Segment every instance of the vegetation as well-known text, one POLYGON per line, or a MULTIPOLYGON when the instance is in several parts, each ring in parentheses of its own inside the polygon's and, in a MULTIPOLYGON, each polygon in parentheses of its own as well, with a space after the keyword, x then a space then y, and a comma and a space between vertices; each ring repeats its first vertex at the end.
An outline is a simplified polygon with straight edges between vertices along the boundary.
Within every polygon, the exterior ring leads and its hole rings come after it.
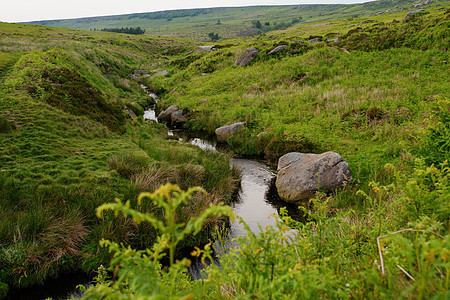
MULTIPOLYGON (((393 298, 442 299, 449 297, 448 281, 450 244, 448 233, 448 198, 450 170, 447 163, 426 169, 419 161, 414 174, 410 179, 397 173, 397 179, 393 185, 385 186, 372 182, 372 192, 380 201, 365 194, 369 210, 358 213, 350 211, 332 212, 331 207, 337 197, 318 194, 316 198, 311 200, 312 206, 310 210, 303 208, 309 219, 308 223, 298 223, 282 212, 276 227, 269 227, 255 235, 247 226, 247 236, 238 238, 239 247, 227 248, 228 241, 223 236, 219 267, 213 263, 203 272, 206 280, 190 281, 184 267, 191 263, 185 258, 172 264, 168 270, 161 270, 160 259, 165 254, 161 251, 170 245, 170 241, 180 235, 165 228, 159 244, 151 250, 138 251, 107 241, 100 242, 115 254, 108 273, 103 268, 98 271, 97 284, 86 291, 83 299, 128 299, 151 296, 157 298, 175 297, 180 298, 206 297, 214 299, 231 298, 288 298, 309 299, 326 298, 389 299, 393 298), (433 202, 420 201, 427 206, 426 210, 417 211, 414 203, 420 193, 433 202), (441 205, 445 205, 445 216, 441 214, 441 205), (380 232, 391 232, 384 236, 380 232)), ((99 212, 109 208, 131 215, 137 221, 156 222, 153 217, 129 209, 127 205, 117 203, 100 207, 99 212)), ((172 199, 166 185, 152 195, 165 194, 164 206, 177 205, 187 194, 177 192, 172 199)), ((211 259, 211 245, 207 244, 204 250, 196 249, 191 256, 201 256, 203 263, 211 259)), ((198 220, 207 216, 208 210, 198 220)))
MULTIPOLYGON (((162 184, 170 182, 183 187, 198 185, 209 191, 208 195, 195 195, 179 210, 180 218, 186 218, 220 202, 229 203, 236 186, 237 172, 229 169, 228 156, 203 152, 195 147, 165 139, 168 130, 163 125, 127 119, 124 112, 126 107, 138 111, 152 101, 141 88, 138 82, 130 79, 133 70, 158 64, 157 56, 165 52, 180 51, 192 46, 191 42, 151 38, 123 38, 112 33, 65 31, 38 26, 2 24, 0 30, 5 37, 0 43, 1 52, 0 125, 1 142, 0 153, 0 277, 2 298, 6 292, 41 283, 46 279, 68 272, 80 271, 89 272, 97 268, 101 263, 107 264, 110 258, 107 252, 99 248, 98 241, 105 238, 141 249, 151 246, 156 240, 156 230, 147 224, 140 225, 123 216, 116 219, 112 214, 105 213, 101 220, 96 217, 95 208, 113 198, 131 201, 132 208, 137 206, 135 199, 140 192, 152 191, 162 184)), ((225 219, 208 220, 200 235, 186 237, 179 246, 184 247, 206 243, 215 224, 223 223, 225 219)), ((160 213, 157 207, 149 203, 139 207, 144 212, 160 213)))
MULTIPOLYGON (((387 16, 401 12, 405 14, 408 10, 412 10, 416 2, 409 0, 387 0, 385 1, 376 1, 359 4, 340 5, 336 4, 322 5, 324 4, 263 6, 211 8, 183 10, 176 10, 156 12, 75 19, 31 22, 35 24, 89 30, 96 28, 108 28, 139 27, 146 30, 147 34, 162 36, 192 38, 206 42, 209 41, 207 34, 212 30, 225 39, 256 35, 273 30, 281 30, 294 25, 309 24, 347 18, 349 19, 380 14, 387 16), (253 24, 258 24, 256 28, 253 24)), ((426 8, 441 4, 433 3, 422 7, 426 8)))
MULTIPOLYGON (((13 290, 37 284, 66 272, 98 270, 97 284, 87 291, 84 298, 173 298, 177 297, 244 298, 377 298, 448 299, 450 266, 449 145, 450 90, 448 84, 449 6, 447 2, 434 3, 427 13, 405 19, 410 3, 401 1, 378 1, 352 6, 290 6, 291 19, 254 17, 246 21, 259 20, 260 30, 297 19, 301 22, 295 27, 244 38, 223 40, 223 30, 234 30, 230 20, 218 12, 232 12, 273 14, 287 7, 215 9, 149 14, 145 21, 170 22, 175 28, 190 18, 211 17, 221 37, 211 52, 190 53, 200 42, 174 38, 54 28, 44 26, 0 23, 0 207, 0 298, 13 290), (335 151, 341 154, 351 167, 354 180, 344 188, 329 195, 320 194, 300 208, 307 221, 301 224, 282 212, 277 226, 238 239, 240 247, 226 248, 227 237, 220 229, 231 213, 228 206, 237 187, 238 173, 229 166, 229 155, 208 152, 168 138, 165 125, 126 116, 125 108, 141 113, 152 101, 141 87, 141 83, 159 95, 158 110, 177 103, 188 118, 185 128, 213 135, 216 127, 245 120, 246 128, 228 139, 229 149, 236 154, 258 156, 275 164, 280 156, 290 151, 315 152, 335 151), (185 247, 196 247, 192 255, 212 260, 210 240, 222 241, 220 266, 211 265, 205 272, 204 280, 192 281, 185 270, 189 258, 177 260, 177 251, 185 247), (233 66, 234 61, 249 47, 256 47, 261 53, 246 67, 233 66), (307 24, 320 10, 325 21, 307 24), (287 46, 283 52, 267 54, 279 45, 287 46), (164 69, 170 75, 151 77, 164 69), (366 16, 380 11, 384 14, 366 16)), ((107 24, 96 28, 123 26, 107 24)))
POLYGON ((105 28, 101 29, 101 31, 112 32, 130 34, 134 34, 136 35, 145 34, 145 29, 141 29, 140 27, 133 28, 133 27, 128 28, 128 27, 123 28, 123 27, 121 28, 105 28))

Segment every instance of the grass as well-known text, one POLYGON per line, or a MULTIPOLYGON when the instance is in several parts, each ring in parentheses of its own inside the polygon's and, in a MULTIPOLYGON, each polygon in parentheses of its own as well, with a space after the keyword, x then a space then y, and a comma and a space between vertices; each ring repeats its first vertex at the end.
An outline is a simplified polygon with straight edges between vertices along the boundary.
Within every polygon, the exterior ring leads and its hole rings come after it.
MULTIPOLYGON (((404 22, 405 11, 375 16, 356 16, 351 19, 329 19, 325 22, 305 24, 252 37, 219 42, 215 52, 185 55, 200 42, 164 37, 134 36, 93 31, 81 31, 22 24, 0 24, 0 136, 0 285, 1 291, 35 284, 78 268, 89 272, 110 261, 112 255, 97 243, 103 238, 139 249, 151 247, 158 238, 158 231, 149 224, 135 222, 123 215, 105 212, 101 220, 94 215, 97 207, 116 198, 129 202, 132 209, 162 219, 163 211, 148 201, 139 206, 136 200, 140 192, 151 192, 169 181, 184 190, 192 186, 202 186, 209 195, 196 195, 176 211, 176 222, 183 222, 213 204, 228 203, 237 187, 238 173, 230 168, 227 155, 204 152, 193 146, 166 139, 167 129, 164 125, 128 118, 123 111, 129 107, 140 114, 151 101, 139 85, 144 84, 161 97, 158 110, 171 104, 179 104, 189 117, 186 128, 213 134, 216 127, 244 120, 247 128, 228 140, 231 150, 240 155, 260 155, 275 164, 279 156, 291 151, 314 152, 334 151, 341 154, 351 167, 354 182, 330 195, 319 195, 307 209, 308 224, 291 224, 303 233, 292 247, 283 250, 295 266, 277 258, 274 246, 263 241, 280 239, 280 232, 270 231, 250 241, 247 256, 264 248, 264 265, 252 259, 240 261, 243 267, 238 273, 213 271, 219 287, 206 284, 199 296, 210 287, 218 298, 226 295, 295 295, 299 297, 332 295, 338 298, 349 294, 343 287, 349 282, 354 297, 392 298, 403 295, 427 298, 448 289, 437 273, 448 275, 446 256, 448 229, 448 168, 444 161, 449 157, 448 98, 448 3, 440 2, 426 14, 404 22), (436 234, 408 235, 386 241, 383 247, 389 272, 384 278, 373 265, 377 255, 376 237, 407 228, 436 233, 445 237, 442 241, 436 234), (233 67, 233 62, 249 46, 257 47, 262 52, 247 68, 233 67), (169 76, 131 78, 132 71, 143 69, 152 75, 166 68, 169 76), (414 284, 397 271, 396 262, 419 279, 414 284), (307 43, 310 38, 319 35, 325 38, 339 38, 338 42, 307 43), (288 49, 274 56, 266 54, 281 43, 288 49), (425 248, 441 255, 434 260, 418 250, 425 248), (306 284, 299 287, 294 282, 314 283, 316 288, 306 284), (433 281, 433 289, 427 289, 426 281, 433 281), (275 292, 275 283, 284 287, 275 292)), ((208 219, 199 236, 187 235, 180 246, 203 245, 223 219, 208 219)), ((402 3, 381 1, 358 6, 374 12, 402 3)), ((180 279, 179 294, 197 284, 180 279)), ((243 258, 230 253, 229 261, 243 258)))
MULTIPOLYGON (((413 36, 405 33, 405 40, 401 40, 385 49, 386 45, 374 50, 370 42, 358 44, 367 47, 362 51, 352 43, 356 41, 344 33, 339 46, 351 49, 351 53, 323 44, 305 46, 305 54, 292 52, 293 38, 297 40, 318 33, 309 31, 303 36, 293 35, 299 31, 310 30, 308 25, 284 33, 284 36, 272 41, 271 34, 266 37, 259 37, 238 46, 225 47, 207 55, 199 56, 188 65, 175 69, 172 76, 161 80, 173 93, 167 95, 161 105, 177 104, 190 110, 195 116, 187 125, 211 133, 219 126, 240 121, 246 121, 247 130, 230 141, 232 147, 238 152, 263 155, 267 157, 278 156, 287 149, 277 152, 277 139, 281 139, 279 144, 288 145, 293 150, 320 152, 332 149, 341 153, 353 163, 362 159, 360 149, 364 149, 364 155, 369 156, 372 162, 379 166, 410 151, 413 144, 411 133, 428 126, 423 123, 424 115, 434 105, 427 100, 433 95, 449 96, 449 91, 446 83, 448 54, 442 46, 446 39, 441 42, 439 32, 446 31, 448 11, 438 10, 432 14, 423 16, 413 22, 421 26, 413 36), (248 68, 236 68, 231 65, 245 48, 253 45, 263 52, 248 68), (289 50, 273 58, 264 55, 280 43, 290 44, 289 50), (433 39, 419 38, 427 32, 433 37, 438 37, 439 43, 433 39), (216 115, 213 122, 204 119, 211 114, 216 115), (261 142, 261 133, 265 133, 266 139, 261 142), (211 72, 205 76, 199 74, 206 71, 211 72)), ((393 22, 387 26, 394 32, 400 32, 411 27, 410 23, 393 22)), ((374 31, 375 46, 378 33, 374 31)), ((329 27, 325 22, 322 31, 329 27)))
MULTIPOLYGON (((95 214, 95 208, 113 198, 128 200, 135 199, 140 191, 149 191, 169 181, 175 181, 184 186, 194 183, 190 175, 198 173, 195 182, 211 191, 218 185, 220 193, 212 197, 193 198, 183 210, 182 218, 186 218, 213 203, 229 202, 236 185, 237 174, 229 169, 227 157, 204 153, 195 147, 179 143, 171 149, 172 142, 165 139, 167 128, 128 119, 123 110, 130 107, 138 113, 150 102, 137 81, 129 79, 134 69, 157 67, 159 60, 153 57, 160 51, 183 51, 191 42, 145 37, 127 39, 104 33, 89 34, 71 30, 57 30, 38 26, 2 24, 0 30, 7 38, 1 40, 0 122, 2 145, 0 149, 0 204, 2 208, 0 226, 0 282, 11 290, 42 283, 45 279, 76 270, 90 272, 109 260, 111 255, 99 248, 98 241, 105 238, 142 248, 152 245, 156 240, 155 230, 145 225, 139 226, 126 217, 116 219, 109 213, 100 221, 95 214), (150 175, 150 169, 165 176, 155 176, 152 183, 135 180, 150 175), (144 145, 151 141, 157 141, 160 153, 154 152, 150 146, 144 145)), ((211 233, 206 227, 201 236, 184 240, 180 247, 206 242, 211 233)), ((143 206, 144 211, 156 211, 152 204, 143 206)), ((206 226, 213 228, 215 222, 209 222, 206 226)))
MULTIPOLYGON (((351 21, 360 17, 370 17, 376 13, 383 13, 381 17, 389 16, 400 12, 405 13, 412 8, 412 1, 377 1, 376 3, 370 2, 360 4, 342 5, 335 4, 323 5, 291 5, 215 8, 169 11, 111 16, 76 19, 31 22, 35 24, 88 30, 108 28, 139 27, 146 29, 147 34, 158 36, 178 37, 199 40, 209 43, 208 33, 214 32, 218 34, 220 38, 226 39, 256 35, 269 31, 288 28, 294 25, 314 23, 347 18, 351 21), (257 28, 253 23, 258 21, 262 24, 257 28)), ((425 7, 433 7, 434 3, 425 7)))

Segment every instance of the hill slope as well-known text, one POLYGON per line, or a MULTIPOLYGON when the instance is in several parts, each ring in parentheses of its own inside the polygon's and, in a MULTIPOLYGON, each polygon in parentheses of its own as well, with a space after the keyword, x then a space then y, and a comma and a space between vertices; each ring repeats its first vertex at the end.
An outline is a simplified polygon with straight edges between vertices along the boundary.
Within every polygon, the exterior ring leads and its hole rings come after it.
MULTIPOLYGON (((278 6, 263 6, 180 10, 98 17, 63 20, 41 21, 31 23, 34 24, 90 30, 97 29, 112 28, 139 27, 146 30, 147 34, 165 36, 190 38, 205 41, 209 40, 208 33, 213 32, 219 34, 219 37, 227 39, 242 36, 250 36, 277 29, 290 27, 294 24, 305 24, 334 19, 358 17, 379 14, 389 14, 393 12, 405 11, 417 4, 407 0, 388 1, 384 0, 351 5, 339 5, 335 4, 325 5, 300 5, 278 6)), ((423 7, 433 6, 436 4, 428 4, 423 7)))

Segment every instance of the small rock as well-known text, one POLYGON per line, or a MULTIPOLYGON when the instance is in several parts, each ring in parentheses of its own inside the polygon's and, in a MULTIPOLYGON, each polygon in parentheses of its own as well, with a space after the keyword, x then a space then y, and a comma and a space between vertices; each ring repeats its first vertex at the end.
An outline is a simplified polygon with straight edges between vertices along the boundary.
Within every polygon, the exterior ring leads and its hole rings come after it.
POLYGON ((260 52, 256 48, 252 47, 250 47, 235 61, 234 65, 237 66, 237 65, 243 67, 248 65, 260 52))
POLYGON ((347 25, 346 28, 348 28, 356 26, 358 24, 350 24, 352 25, 347 25))
POLYGON ((179 106, 177 105, 170 105, 168 108, 160 113, 157 118, 158 118, 158 120, 163 122, 167 122, 169 121, 172 114, 174 112, 179 110, 179 106))
POLYGON ((230 136, 238 131, 245 126, 245 122, 239 122, 237 123, 236 123, 218 128, 215 131, 217 138, 218 142, 226 143, 229 136, 230 136))
POLYGON ((134 70, 133 73, 135 75, 142 76, 140 75, 148 74, 148 70, 134 70))
POLYGON ((405 19, 409 19, 413 17, 415 15, 420 13, 424 13, 428 12, 424 9, 418 9, 416 10, 410 11, 406 14, 405 19))
POLYGON ((170 73, 166 70, 159 72, 152 76, 150 77, 152 78, 157 77, 170 75, 168 74, 170 73))
POLYGON ((215 46, 216 45, 209 45, 207 46, 197 46, 195 49, 194 53, 199 53, 208 52, 212 50, 215 46))
POLYGON ((322 41, 322 37, 320 36, 316 36, 318 37, 313 37, 308 40, 309 43, 316 43, 322 41))
POLYGON ((329 39, 325 41, 328 43, 337 43, 339 40, 339 38, 333 38, 335 39, 329 39))
POLYGON ((136 119, 137 117, 137 116, 131 109, 127 108, 125 110, 127 114, 131 116, 132 119, 136 119))
POLYGON ((177 110, 171 114, 171 118, 172 124, 176 124, 185 123, 187 120, 187 118, 183 115, 182 110, 177 110))
POLYGON ((287 45, 282 45, 278 46, 270 51, 267 55, 270 55, 281 52, 287 49, 287 45))

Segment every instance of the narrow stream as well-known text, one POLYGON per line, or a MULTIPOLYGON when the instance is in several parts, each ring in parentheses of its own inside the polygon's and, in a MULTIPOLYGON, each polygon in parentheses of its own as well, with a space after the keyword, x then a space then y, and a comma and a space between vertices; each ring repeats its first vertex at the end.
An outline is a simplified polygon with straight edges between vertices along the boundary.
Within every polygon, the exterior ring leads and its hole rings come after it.
MULTIPOLYGON (((278 210, 284 206, 289 208, 287 209, 295 212, 296 208, 280 200, 275 192, 271 191, 273 180, 276 174, 265 162, 250 159, 238 158, 230 158, 230 165, 238 169, 241 173, 241 184, 236 201, 231 205, 235 214, 243 218, 253 232, 257 233, 265 229, 269 225, 275 225, 276 221, 274 214, 278 214, 278 210)), ((80 298, 81 294, 74 287, 80 283, 86 286, 90 285, 89 279, 80 275, 71 275, 63 276, 57 280, 50 280, 42 287, 33 288, 28 292, 24 290, 17 294, 8 295, 8 299, 44 299, 49 296, 55 299, 80 298)), ((197 146, 205 151, 210 151, 219 152, 216 141, 203 138, 175 128, 175 130, 168 130, 168 138, 175 139, 197 146)), ((230 223, 229 234, 229 245, 233 244, 232 240, 240 236, 246 235, 243 225, 237 221, 230 223)), ((204 268, 200 261, 193 260, 189 271, 194 279, 198 279, 202 278, 201 271, 204 268)), ((158 122, 155 110, 155 103, 146 109, 143 116, 144 120, 150 120, 158 122)), ((146 93, 152 98, 156 104, 159 100, 157 95, 153 93, 146 93)), ((214 263, 219 264, 219 260, 215 256, 214 263)), ((147 92, 147 87, 143 85, 140 86, 147 92)))

